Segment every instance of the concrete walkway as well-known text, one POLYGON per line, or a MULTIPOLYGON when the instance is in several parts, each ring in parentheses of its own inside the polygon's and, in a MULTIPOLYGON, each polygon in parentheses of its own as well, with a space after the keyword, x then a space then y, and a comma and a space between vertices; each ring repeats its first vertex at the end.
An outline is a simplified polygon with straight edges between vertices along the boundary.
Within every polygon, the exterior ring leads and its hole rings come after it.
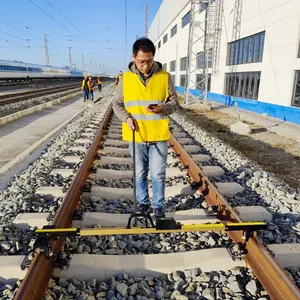
MULTIPOLYGON (((76 97, 59 104, 46 109, 42 111, 31 114, 15 121, 11 123, 8 123, 0 127, 0 168, 24 151, 36 142, 84 108, 87 104, 83 102, 83 98, 81 97, 76 97)), ((97 92, 95 92, 95 98, 97 98, 97 92)))
MULTIPOLYGON (((300 142, 300 125, 289 122, 283 121, 283 120, 267 116, 265 116, 252 112, 247 111, 239 108, 240 119, 247 122, 256 124, 261 126, 273 132, 286 137, 291 138, 299 142, 300 142)), ((226 105, 211 101, 207 101, 211 105, 213 109, 218 111, 232 116, 236 116, 236 107, 229 107, 226 105)), ((188 106, 190 107, 199 108, 203 107, 196 104, 193 104, 188 106)))

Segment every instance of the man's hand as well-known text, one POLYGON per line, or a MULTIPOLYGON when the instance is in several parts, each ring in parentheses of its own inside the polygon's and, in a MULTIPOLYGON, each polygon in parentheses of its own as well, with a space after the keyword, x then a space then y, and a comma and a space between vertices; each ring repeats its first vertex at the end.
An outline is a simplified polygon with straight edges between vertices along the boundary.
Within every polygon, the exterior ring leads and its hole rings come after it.
POLYGON ((146 108, 147 112, 152 112, 150 113, 158 114, 163 112, 164 106, 161 104, 159 104, 155 106, 149 108, 149 107, 146 108))
POLYGON ((126 120, 127 126, 128 124, 129 129, 134 130, 138 129, 137 128, 137 124, 135 120, 134 120, 130 117, 129 116, 126 120))

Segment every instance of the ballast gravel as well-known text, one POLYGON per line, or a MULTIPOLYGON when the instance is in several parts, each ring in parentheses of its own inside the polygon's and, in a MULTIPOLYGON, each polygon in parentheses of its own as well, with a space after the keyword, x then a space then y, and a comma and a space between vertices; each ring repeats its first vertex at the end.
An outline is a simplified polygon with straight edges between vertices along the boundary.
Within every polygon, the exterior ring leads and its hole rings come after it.
MULTIPOLYGON (((67 126, 58 137, 50 142, 47 149, 41 157, 20 174, 16 176, 7 189, 0 191, 0 254, 23 254, 27 252, 30 247, 28 247, 31 237, 28 231, 30 229, 23 230, 12 228, 12 221, 19 213, 30 212, 50 212, 53 217, 62 202, 62 197, 53 197, 48 195, 42 196, 35 193, 37 188, 47 186, 59 186, 66 192, 72 180, 65 179, 58 175, 49 175, 54 167, 59 167, 60 158, 65 155, 69 147, 73 146, 75 140, 81 137, 81 133, 87 126, 95 115, 99 115, 104 116, 111 102, 111 88, 108 88, 102 95, 104 97, 99 104, 96 104, 92 107, 85 110, 81 116, 67 126)), ((64 164, 65 169, 72 166, 64 164)))
POLYGON ((201 154, 207 154, 213 157, 215 163, 220 166, 225 170, 225 174, 221 177, 212 179, 216 182, 238 182, 245 190, 245 191, 233 197, 226 197, 229 202, 232 206, 264 206, 273 216, 273 222, 270 222, 268 230, 260 232, 260 237, 264 243, 300 243, 300 191, 296 190, 279 180, 274 174, 264 171, 257 163, 252 161, 234 149, 195 124, 194 122, 179 114, 174 114, 170 117, 179 129, 186 132, 187 136, 194 139, 196 144, 201 145, 207 149, 201 154))
MULTIPOLYGON (((62 277, 52 277, 49 282, 44 300, 51 300, 59 299, 70 300, 76 299, 81 300, 120 300, 124 299, 131 300, 154 300, 158 299, 189 300, 203 299, 212 300, 228 299, 233 300, 269 300, 270 298, 265 291, 258 280, 249 269, 242 267, 237 267, 229 270, 220 270, 209 272, 202 272, 200 268, 191 269, 182 271, 177 271, 157 278, 152 276, 138 277, 133 277, 124 272, 111 277, 105 281, 101 281, 94 279, 88 281, 84 281, 75 279, 66 279, 62 277)), ((0 285, 0 297, 4 300, 11 300, 15 296, 20 285, 20 281, 4 285, 0 285)))
POLYGON ((14 113, 23 110, 27 109, 31 107, 39 105, 53 100, 59 98, 69 95, 71 91, 74 95, 78 94, 78 87, 77 89, 73 89, 69 91, 66 91, 53 94, 47 96, 43 96, 35 98, 7 104, 3 105, 0 106, 0 118, 14 113))

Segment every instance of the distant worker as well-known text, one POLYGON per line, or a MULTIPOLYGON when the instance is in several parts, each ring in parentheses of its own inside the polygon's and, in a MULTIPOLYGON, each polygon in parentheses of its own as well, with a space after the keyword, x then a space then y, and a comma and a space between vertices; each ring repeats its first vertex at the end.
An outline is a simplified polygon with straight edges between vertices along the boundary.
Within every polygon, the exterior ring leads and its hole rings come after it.
POLYGON ((122 71, 120 71, 115 82, 115 86, 117 87, 121 77, 122 77, 122 71))
POLYGON ((99 92, 103 91, 102 90, 102 80, 100 76, 98 76, 97 79, 97 83, 99 92))
POLYGON ((89 76, 89 92, 91 97, 88 98, 91 98, 92 101, 94 101, 94 94, 93 94, 95 82, 94 81, 92 78, 92 76, 89 76))
POLYGON ((156 218, 161 218, 165 217, 164 210, 166 171, 168 150, 168 141, 170 137, 168 120, 167 116, 176 111, 179 107, 178 99, 170 74, 163 69, 161 63, 154 61, 155 47, 152 41, 147 38, 143 38, 136 41, 133 46, 133 51, 132 55, 133 61, 129 64, 128 69, 120 79, 113 100, 113 109, 116 115, 122 122, 122 138, 129 142, 129 146, 131 157, 133 153, 133 133, 135 134, 136 168, 136 187, 137 201, 139 204, 138 211, 145 214, 151 210, 148 189, 148 167, 150 170, 153 191, 152 206, 156 218))
POLYGON ((89 96, 90 87, 89 86, 89 82, 87 74, 84 74, 84 78, 82 82, 82 89, 84 97, 84 102, 88 100, 89 96))

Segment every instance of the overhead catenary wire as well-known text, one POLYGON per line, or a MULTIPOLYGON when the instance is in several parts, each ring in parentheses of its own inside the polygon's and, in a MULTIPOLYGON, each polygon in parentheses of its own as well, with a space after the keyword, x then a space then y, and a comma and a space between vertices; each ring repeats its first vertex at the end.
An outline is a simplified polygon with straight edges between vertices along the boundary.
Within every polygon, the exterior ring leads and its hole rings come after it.
POLYGON ((89 39, 89 37, 87 36, 79 29, 70 21, 53 5, 49 0, 47 0, 48 4, 57 12, 71 25, 79 32, 84 36, 89 39))
POLYGON ((89 48, 85 42, 79 37, 71 31, 65 26, 54 18, 53 16, 48 13, 43 9, 31 0, 27 0, 31 3, 41 11, 48 16, 54 21, 67 31, 74 36, 89 48))
POLYGON ((0 39, 1 40, 5 42, 1 45, 4 45, 6 42, 9 43, 20 46, 21 47, 28 48, 32 46, 27 46, 16 43, 5 39, 0 39))
POLYGON ((25 39, 15 35, 8 33, 4 31, 0 30, 0 33, 2 33, 10 36, 20 40, 26 41, 30 41, 30 39, 25 39))
MULTIPOLYGON (((10 27, 14 29, 22 32, 29 35, 41 40, 42 40, 44 39, 38 36, 25 31, 26 30, 20 29, 5 22, 0 20, 0 23, 2 23, 9 27, 10 27)), ((24 27, 27 28, 29 27, 24 27)))

